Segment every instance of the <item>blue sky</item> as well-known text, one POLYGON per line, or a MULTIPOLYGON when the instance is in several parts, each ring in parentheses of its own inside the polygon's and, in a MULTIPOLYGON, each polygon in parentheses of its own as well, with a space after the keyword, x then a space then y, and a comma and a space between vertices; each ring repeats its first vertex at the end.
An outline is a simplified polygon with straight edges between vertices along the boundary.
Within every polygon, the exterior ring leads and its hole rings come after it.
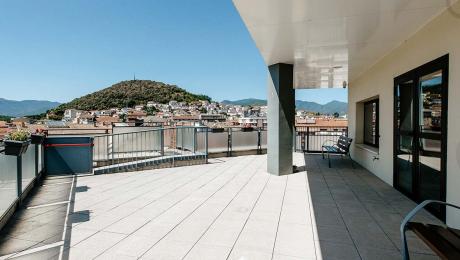
MULTIPOLYGON (((14 100, 37 99, 64 102, 111 85, 122 80, 132 79, 135 72, 137 79, 149 79, 177 85, 192 92, 206 94, 219 101, 225 99, 266 98, 267 69, 259 53, 233 5, 231 0, 134 0, 87 0, 73 1, 51 0, 2 0, 0 6, 0 97, 14 100)), ((298 99, 324 103, 335 99, 346 102, 346 89, 328 90, 301 90, 296 93, 298 99)))

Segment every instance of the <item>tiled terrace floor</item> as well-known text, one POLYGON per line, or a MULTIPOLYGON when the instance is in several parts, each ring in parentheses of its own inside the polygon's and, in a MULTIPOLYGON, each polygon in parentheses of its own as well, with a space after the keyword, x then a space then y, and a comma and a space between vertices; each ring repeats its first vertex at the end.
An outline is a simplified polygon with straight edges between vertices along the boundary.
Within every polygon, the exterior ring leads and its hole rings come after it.
MULTIPOLYGON (((272 176, 266 173, 266 155, 245 156, 212 160, 210 164, 157 170, 71 178, 48 178, 28 203, 29 209, 25 208, 16 214, 13 220, 0 235, 0 259, 138 259, 368 259, 400 259, 399 226, 403 216, 416 205, 395 190, 362 168, 352 169, 349 160, 333 159, 333 169, 327 168, 327 162, 316 155, 295 154, 295 160, 304 172, 282 177, 272 176), (61 202, 65 204, 41 207, 42 204, 61 202)), ((415 259, 436 259, 432 252, 414 236, 410 234, 410 248, 415 259)), ((432 220, 428 214, 424 214, 421 219, 432 220)))

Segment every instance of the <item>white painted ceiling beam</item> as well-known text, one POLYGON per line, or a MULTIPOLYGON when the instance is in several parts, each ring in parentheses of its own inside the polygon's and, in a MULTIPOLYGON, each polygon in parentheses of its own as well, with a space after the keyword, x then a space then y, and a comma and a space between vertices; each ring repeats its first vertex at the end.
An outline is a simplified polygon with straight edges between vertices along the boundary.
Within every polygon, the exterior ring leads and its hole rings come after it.
POLYGON ((234 4, 265 61, 267 65, 282 63, 294 64, 295 72, 295 88, 320 88, 343 87, 342 82, 354 79, 364 72, 379 60, 456 1, 457 0, 233 0, 234 4))

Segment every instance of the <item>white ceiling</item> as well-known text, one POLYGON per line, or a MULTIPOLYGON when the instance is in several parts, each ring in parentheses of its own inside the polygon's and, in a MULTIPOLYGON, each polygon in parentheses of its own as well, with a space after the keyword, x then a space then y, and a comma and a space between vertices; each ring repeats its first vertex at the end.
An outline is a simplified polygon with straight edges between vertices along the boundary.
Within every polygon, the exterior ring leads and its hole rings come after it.
POLYGON ((294 64, 295 76, 295 88, 318 88, 341 87, 343 82, 354 79, 413 34, 425 24, 457 0, 233 0, 234 4, 241 16, 267 65, 282 63, 294 64))

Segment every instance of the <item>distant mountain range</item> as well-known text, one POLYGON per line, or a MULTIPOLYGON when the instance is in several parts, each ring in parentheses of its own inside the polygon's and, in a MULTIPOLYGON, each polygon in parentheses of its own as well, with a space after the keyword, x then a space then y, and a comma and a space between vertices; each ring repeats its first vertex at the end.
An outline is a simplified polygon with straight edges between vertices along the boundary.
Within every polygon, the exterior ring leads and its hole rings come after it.
POLYGON ((231 105, 250 106, 264 106, 267 104, 267 100, 251 98, 247 98, 249 99, 244 99, 232 101, 228 100, 224 100, 220 103, 227 105, 231 105))
POLYGON ((54 108, 60 105, 60 103, 56 102, 45 101, 37 100, 26 100, 20 101, 8 100, 0 97, 0 115, 10 116, 14 117, 18 117, 28 115, 35 115, 43 113, 50 109, 54 108))
MULTIPOLYGON (((332 101, 327 103, 323 105, 315 102, 304 101, 300 100, 296 100, 296 109, 300 109, 312 112, 318 112, 324 114, 332 114, 336 112, 342 115, 347 114, 348 106, 347 102, 336 101, 332 101)), ((246 106, 261 106, 267 104, 267 100, 250 98, 246 99, 237 100, 233 101, 227 100, 222 101, 223 104, 239 105, 246 106)))
MULTIPOLYGON (((16 117, 30 115, 37 115, 51 110, 54 114, 62 116, 65 109, 72 108, 87 110, 100 109, 106 109, 116 107, 132 106, 139 104, 145 104, 149 101, 155 101, 161 103, 166 103, 172 100, 190 102, 201 100, 210 100, 209 96, 192 94, 176 86, 154 81, 144 80, 133 80, 131 81, 123 81, 104 89, 82 97, 75 99, 68 103, 62 104, 57 102, 33 100, 29 100, 17 101, 0 98, 0 115, 16 117)), ((332 114, 336 112, 342 115, 347 113, 347 103, 338 101, 332 101, 324 105, 308 101, 296 100, 296 108, 312 112, 318 112, 324 114, 332 114)), ((232 101, 228 100, 221 101, 224 104, 229 104, 246 106, 250 105, 255 106, 267 105, 267 100, 250 98, 232 101)))

